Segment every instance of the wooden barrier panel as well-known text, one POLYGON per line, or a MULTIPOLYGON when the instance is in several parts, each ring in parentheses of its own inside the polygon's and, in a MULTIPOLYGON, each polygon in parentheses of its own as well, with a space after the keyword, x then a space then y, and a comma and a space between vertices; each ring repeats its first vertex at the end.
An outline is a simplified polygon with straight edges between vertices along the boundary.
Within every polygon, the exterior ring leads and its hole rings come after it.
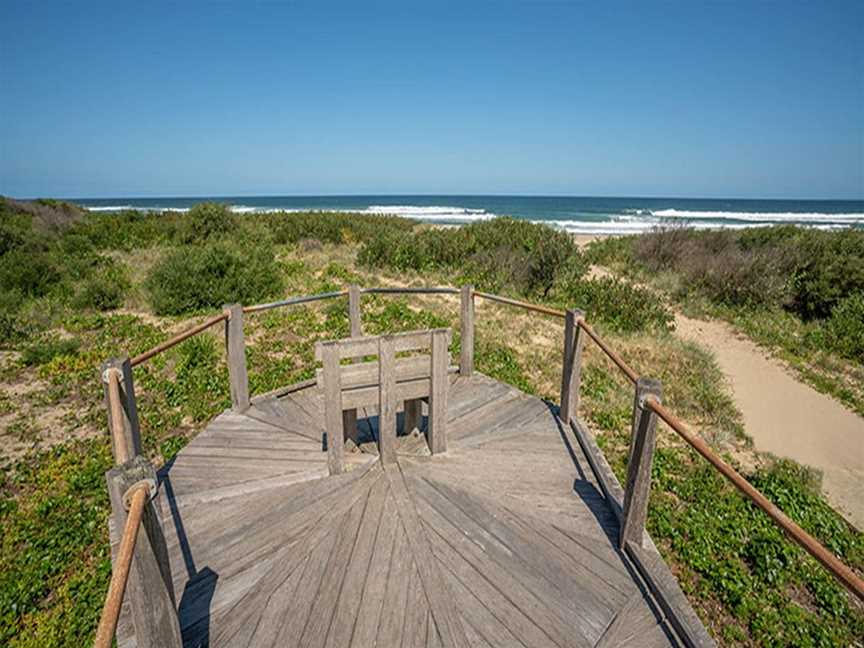
POLYGON ((397 407, 395 353, 393 341, 391 337, 382 337, 379 341, 379 435, 379 454, 382 464, 396 463, 396 411, 397 407))
POLYGON ((628 541, 642 546, 650 491, 651 469, 656 440, 657 415, 646 403, 646 399, 650 397, 659 402, 662 392, 660 381, 644 377, 637 380, 636 393, 628 470, 624 494, 623 516, 619 536, 619 548, 624 549, 628 541))
POLYGON ((429 420, 427 441, 432 455, 443 453, 447 451, 446 428, 446 420, 447 400, 449 385, 448 372, 449 358, 448 354, 449 330, 445 329, 439 329, 432 332, 431 369, 431 392, 429 402, 429 420))
POLYGON ((232 304, 224 307, 228 315, 225 324, 225 339, 230 390, 233 410, 239 412, 243 412, 250 408, 250 402, 247 367, 245 352, 245 340, 243 324, 243 310, 240 304, 232 304))

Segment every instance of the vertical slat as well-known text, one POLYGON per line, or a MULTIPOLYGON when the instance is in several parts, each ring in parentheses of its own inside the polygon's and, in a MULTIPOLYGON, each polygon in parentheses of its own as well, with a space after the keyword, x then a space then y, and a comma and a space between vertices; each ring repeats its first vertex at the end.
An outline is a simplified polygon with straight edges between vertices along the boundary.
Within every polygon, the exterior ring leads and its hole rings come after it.
POLYGON ((460 374, 464 376, 468 376, 472 375, 474 368, 474 288, 471 284, 461 287, 461 307, 460 311, 461 317, 460 325, 461 341, 460 368, 460 374))
MULTIPOLYGON (((350 337, 362 337, 361 303, 361 294, 359 286, 353 284, 349 286, 348 297, 350 332, 350 337)), ((358 440, 357 417, 357 409, 350 409, 343 412, 343 424, 346 437, 352 440, 356 443, 358 440)))
POLYGON ((343 473, 344 467, 344 451, 341 380, 339 357, 339 348, 335 345, 325 345, 322 349, 322 354, 324 393, 325 425, 327 436, 328 463, 330 475, 343 473))
POLYGON ((359 286, 355 285, 351 285, 348 290, 349 306, 349 316, 351 337, 358 337, 362 336, 361 312, 361 295, 359 286))
POLYGON ((379 339, 379 454, 382 464, 394 463, 396 459, 395 449, 396 443, 396 411, 397 405, 396 396, 395 354, 392 338, 386 336, 379 339))
POLYGON ((565 315, 564 348, 562 367, 562 376, 560 406, 560 418, 566 423, 576 416, 579 400, 579 388, 581 373, 581 360, 585 334, 579 326, 577 320, 584 317, 584 313, 579 310, 568 310, 565 315))
POLYGON ((660 381, 648 378, 639 378, 637 382, 631 452, 626 480, 622 521, 619 537, 619 546, 622 550, 628 541, 642 546, 650 489, 651 469, 656 440, 657 414, 645 405, 645 400, 650 396, 660 402, 662 391, 660 381))
POLYGON ((429 420, 427 438, 430 451, 433 455, 445 452, 447 448, 446 431, 446 414, 449 383, 447 370, 449 362, 448 351, 448 338, 447 331, 436 331, 432 333, 431 354, 431 391, 429 403, 429 420))
MULTIPOLYGON (((137 645, 141 648, 181 648, 182 641, 173 593, 171 571, 159 508, 155 505, 159 500, 153 500, 146 503, 129 573, 129 578, 125 594, 130 606, 137 645)), ((117 529, 124 529, 127 513, 122 499, 130 487, 139 482, 147 482, 155 489, 156 473, 149 461, 140 454, 121 466, 117 466, 105 473, 111 507, 117 529)))
POLYGON ((108 423, 112 438, 112 446, 116 460, 118 448, 114 444, 115 435, 121 434, 126 442, 127 456, 117 462, 121 463, 127 459, 141 454, 142 448, 140 430, 131 364, 128 357, 110 359, 102 365, 101 375, 105 392, 105 402, 108 413, 108 423), (109 393, 108 370, 116 370, 119 376, 120 408, 120 417, 112 416, 111 401, 109 393), (122 421, 122 431, 115 430, 115 421, 122 421))
POLYGON ((405 401, 404 429, 406 433, 410 433, 414 429, 420 429, 422 422, 422 399, 409 399, 405 401))
POLYGON ((249 386, 245 352, 245 341, 243 323, 243 313, 242 306, 238 304, 224 305, 229 317, 225 320, 225 338, 229 376, 230 389, 233 411, 244 412, 250 407, 249 386))

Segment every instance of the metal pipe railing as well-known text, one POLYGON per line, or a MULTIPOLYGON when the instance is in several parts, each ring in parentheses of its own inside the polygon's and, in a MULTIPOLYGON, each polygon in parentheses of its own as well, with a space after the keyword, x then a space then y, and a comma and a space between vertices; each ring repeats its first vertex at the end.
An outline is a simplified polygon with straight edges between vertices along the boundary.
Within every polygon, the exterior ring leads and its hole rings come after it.
POLYGON ((793 540, 819 562, 861 600, 864 601, 864 581, 820 543, 786 515, 736 471, 713 452, 703 440, 690 432, 678 418, 653 398, 648 398, 645 403, 651 409, 694 449, 707 460, 753 503, 764 512, 793 540))
POLYGON ((145 505, 149 496, 149 490, 147 486, 141 485, 132 492, 129 511, 124 527, 119 549, 113 566, 111 579, 94 641, 94 648, 110 648, 112 645, 129 576, 134 551, 141 525, 145 505))
POLYGON ((224 312, 214 316, 198 325, 189 329, 158 345, 130 359, 130 363, 132 367, 136 366, 183 341, 199 333, 217 323, 227 319, 228 315, 224 312))
POLYGON ((361 289, 360 293, 367 294, 459 294, 461 290, 451 287, 378 287, 374 288, 369 288, 361 289))
POLYGON ((279 307, 306 303, 334 298, 343 297, 348 295, 348 291, 334 291, 332 292, 322 293, 314 295, 298 297, 245 307, 243 309, 243 313, 255 313, 279 307))
POLYGON ((500 296, 494 294, 475 291, 474 296, 496 302, 516 306, 531 311, 553 316, 564 319, 565 315, 564 311, 559 310, 513 299, 500 296))

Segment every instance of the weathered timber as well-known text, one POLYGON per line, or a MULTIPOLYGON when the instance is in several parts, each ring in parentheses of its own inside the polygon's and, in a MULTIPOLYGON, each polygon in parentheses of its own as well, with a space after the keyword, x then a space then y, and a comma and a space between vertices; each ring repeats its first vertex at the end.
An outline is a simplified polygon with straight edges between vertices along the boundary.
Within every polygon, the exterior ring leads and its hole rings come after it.
POLYGON ((382 464, 393 463, 396 457, 395 451, 396 437, 396 409, 397 405, 395 361, 395 354, 394 345, 391 338, 384 337, 379 340, 379 436, 378 440, 379 454, 382 464))
POLYGON ((328 464, 331 475, 343 472, 344 468, 344 442, 342 397, 339 349, 334 346, 328 346, 322 349, 324 400, 324 414, 327 437, 328 464))
POLYGON ((419 398, 414 399, 409 399, 405 400, 404 411, 405 409, 404 420, 404 429, 407 434, 416 429, 419 430, 422 424, 422 410, 423 400, 419 398))
POLYGON ((577 413, 579 402, 579 392, 581 373, 581 361, 585 335, 577 322, 585 316, 581 310, 567 310, 565 318, 564 343, 564 353, 563 357, 560 404, 560 418, 567 424, 577 413))
POLYGON ((129 357, 110 359, 101 366, 100 375, 104 386, 106 410, 108 414, 108 425, 112 440, 112 447, 115 459, 122 463, 130 458, 141 454, 142 449, 140 427, 138 416, 131 362, 129 357), (109 376, 108 371, 116 371, 119 378, 119 412, 113 411, 110 393, 109 376), (122 436, 125 442, 125 450, 128 456, 120 457, 118 453, 117 436, 122 436))
MULTIPOLYGON (((125 595, 129 603, 137 644, 141 648, 181 648, 182 643, 172 586, 171 567, 166 547, 161 513, 158 506, 159 500, 151 500, 145 504, 141 525, 135 546, 125 595)), ((155 495, 156 472, 147 459, 137 455, 124 464, 111 469, 106 474, 110 502, 115 525, 122 530, 126 521, 127 513, 124 497, 131 487, 141 482, 149 484, 151 496, 155 495)))
POLYGON ((429 399, 429 422, 427 436, 430 452, 434 455, 446 452, 447 448, 447 419, 446 415, 449 386, 447 370, 449 363, 448 349, 449 337, 449 330, 432 331, 432 364, 431 393, 429 399))
POLYGON ((630 459, 624 493, 623 517, 618 546, 623 549, 628 541, 642 546, 650 491, 651 469, 656 440, 657 415, 645 405, 646 398, 652 397, 659 402, 662 392, 661 384, 656 380, 648 378, 638 378, 634 408, 634 425, 631 437, 630 459))
POLYGON ((460 373, 465 376, 470 376, 474 370, 474 317, 475 313, 474 304, 474 287, 471 285, 464 285, 461 290, 460 321, 461 344, 460 359, 460 373))
POLYGON ((227 360, 232 407, 235 411, 244 412, 250 407, 248 376, 245 352, 245 343, 242 306, 237 304, 223 306, 228 314, 225 324, 225 340, 227 356, 227 360))

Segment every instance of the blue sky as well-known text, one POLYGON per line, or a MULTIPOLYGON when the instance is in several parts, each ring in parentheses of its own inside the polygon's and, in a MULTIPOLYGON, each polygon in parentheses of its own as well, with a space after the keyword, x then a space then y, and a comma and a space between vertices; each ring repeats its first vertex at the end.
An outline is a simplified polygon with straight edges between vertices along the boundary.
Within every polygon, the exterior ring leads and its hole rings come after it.
POLYGON ((115 196, 436 193, 655 196, 864 198, 864 2, 568 3, 537 2, 379 3, 27 3, 0 1, 0 193, 18 196, 115 196))

